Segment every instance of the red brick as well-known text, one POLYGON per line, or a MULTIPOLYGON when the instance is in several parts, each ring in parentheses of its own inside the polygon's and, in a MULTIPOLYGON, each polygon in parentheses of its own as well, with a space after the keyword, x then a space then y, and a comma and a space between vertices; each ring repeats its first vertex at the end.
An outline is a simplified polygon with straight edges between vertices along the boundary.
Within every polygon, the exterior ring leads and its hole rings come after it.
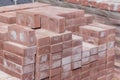
POLYGON ((63 44, 63 49, 71 48, 72 46, 72 40, 68 41, 64 41, 63 44))
POLYGON ((65 18, 64 17, 56 16, 55 15, 49 15, 49 14, 48 15, 43 15, 41 16, 41 28, 46 29, 54 32, 61 33, 65 31, 65 18), (47 21, 47 23, 45 23, 47 21), (46 24, 48 24, 46 25, 46 24), (45 21, 45 22, 44 21, 45 21))
POLYGON ((98 52, 103 51, 107 50, 107 44, 106 43, 104 44, 98 45, 98 51, 100 51, 98 52))
POLYGON ((94 16, 89 14, 85 14, 85 16, 87 24, 91 24, 93 22, 94 16))
POLYGON ((40 54, 42 55, 37 55, 36 58, 36 63, 39 62, 37 63, 42 63, 49 62, 50 59, 50 55, 48 54, 40 54))
POLYGON ((82 37, 74 35, 72 35, 72 45, 73 47, 82 45, 82 37))
POLYGON ((55 44, 50 46, 50 52, 53 53, 59 52, 63 50, 63 44, 61 43, 57 44, 55 44))
POLYGON ((101 71, 106 69, 106 64, 103 64, 98 66, 98 71, 101 71))
POLYGON ((19 74, 24 74, 32 72, 34 72, 34 64, 27 65, 23 66, 21 66, 10 61, 4 59, 4 67, 10 70, 19 74))
POLYGON ((16 23, 16 12, 6 12, 4 13, 0 13, 0 22, 7 23, 7 24, 11 24, 16 23))
POLYGON ((71 56, 66 57, 62 58, 62 65, 68 64, 72 62, 72 60, 71 56))
POLYGON ((73 56, 75 54, 81 54, 82 52, 82 46, 80 45, 81 46, 72 47, 72 52, 73 56))
POLYGON ((42 34, 38 34, 42 31, 37 30, 35 31, 36 37, 36 45, 39 47, 45 46, 50 44, 50 37, 46 35, 42 34))
POLYGON ((69 57, 67 56, 72 56, 72 48, 67 48, 69 49, 64 49, 63 51, 62 58, 69 57))
POLYGON ((112 80, 113 76, 114 77, 113 73, 109 74, 107 74, 106 79, 107 80, 112 80))
POLYGON ((50 74, 51 78, 53 75, 53 77, 59 75, 60 75, 61 71, 61 68, 53 68, 55 69, 51 69, 50 72, 51 76, 50 74))
POLYGON ((5 66, 0 65, 1 72, 2 71, 3 71, 8 74, 15 77, 19 78, 21 80, 33 80, 34 78, 34 72, 32 72, 24 74, 19 74, 4 67, 5 66))
POLYGON ((8 28, 8 24, 2 23, 0 23, 0 40, 2 41, 7 40, 7 36, 8 28))
POLYGON ((62 68, 62 72, 65 72, 73 70, 72 69, 71 64, 65 64, 67 65, 63 65, 62 68))
POLYGON ((50 46, 48 44, 47 46, 39 47, 37 47, 37 55, 40 55, 50 53, 50 46))
POLYGON ((52 77, 51 76, 50 80, 61 80, 61 75, 57 75, 52 77))
POLYGON ((40 72, 42 71, 49 70, 50 69, 50 65, 49 62, 45 62, 47 63, 40 63, 42 64, 36 63, 40 65, 35 67, 37 68, 36 71, 40 71, 40 72), (40 70, 38 70, 38 69, 39 69, 40 70))
POLYGON ((90 56, 90 62, 96 61, 98 59, 98 55, 94 55, 90 56))
POLYGON ((3 41, 0 41, 0 50, 3 50, 3 41))
POLYGON ((63 52, 56 52, 58 53, 50 54, 51 58, 50 56, 51 60, 51 61, 55 61, 61 59, 62 57, 63 52))
POLYGON ((50 37, 50 43, 51 45, 55 44, 63 42, 62 41, 62 34, 55 33, 44 29, 38 29, 39 35, 42 35, 50 37))
POLYGON ((82 59, 81 54, 82 53, 80 53, 72 55, 72 62, 78 61, 82 59))
POLYGON ((90 68, 90 64, 84 64, 86 65, 82 65, 81 72, 88 71, 90 68))
POLYGON ((108 42, 107 45, 107 49, 114 48, 115 46, 115 41, 110 41, 112 42, 108 42))
POLYGON ((27 28, 24 26, 19 25, 15 24, 11 25, 8 27, 8 40, 14 42, 22 44, 28 46, 32 46, 36 44, 36 42, 35 31, 29 28, 27 28))
POLYGON ((20 11, 15 14, 17 14, 16 17, 17 15, 16 19, 16 23, 20 25, 26 26, 32 28, 39 28, 40 26, 40 21, 41 23, 40 19, 41 21, 39 13, 28 10, 23 10, 21 11, 20 11))
POLYGON ((48 78, 50 76, 50 72, 47 70, 48 71, 37 72, 39 71, 36 72, 35 77, 36 80, 39 80, 48 78))
POLYGON ((81 79, 81 73, 82 69, 81 71, 82 68, 80 68, 72 70, 72 76, 76 76, 79 75, 81 79))
POLYGON ((114 61, 109 61, 110 62, 107 62, 106 66, 107 70, 109 68, 114 68, 114 61))
POLYGON ((81 79, 83 79, 89 76, 90 74, 90 72, 88 70, 81 73, 81 79))
POLYGON ((98 46, 85 42, 83 42, 83 51, 84 49, 88 50, 86 49, 90 50, 90 55, 94 55, 98 53, 98 46))
POLYGON ((115 73, 114 67, 106 69, 107 74, 115 73))
POLYGON ((67 78, 71 77, 72 73, 71 71, 67 71, 69 72, 65 72, 61 74, 61 78, 63 79, 67 79, 67 78))
POLYGON ((81 61, 77 61, 72 63, 72 68, 73 70, 76 69, 80 68, 82 65, 81 61))
POLYGON ((4 53, 4 58, 13 62, 20 65, 26 65, 30 64, 35 63, 35 56, 33 55, 28 56, 24 57, 19 56, 13 53, 11 53, 7 51, 3 51, 4 53))
POLYGON ((100 77, 96 80, 106 80, 106 76, 105 75, 100 77))
POLYGON ((108 30, 107 31, 107 35, 114 34, 115 34, 116 30, 116 28, 112 26, 108 25, 106 25, 98 23, 92 23, 94 24, 89 24, 93 26, 94 26, 108 30))
POLYGON ((89 64, 90 62, 90 57, 85 57, 87 58, 82 58, 82 65, 89 64))
POLYGON ((0 50, 0 57, 3 57, 4 56, 3 51, 4 50, 0 50))
POLYGON ((0 56, 0 65, 3 65, 4 59, 4 58, 0 56))
POLYGON ((87 24, 86 18, 84 17, 77 17, 79 18, 75 18, 66 20, 66 27, 71 27, 78 26, 82 26, 87 24))
POLYGON ((68 31, 64 31, 66 32, 62 33, 62 40, 64 41, 68 41, 72 40, 72 32, 68 31))
POLYGON ((107 30, 105 29, 93 26, 83 26, 85 27, 81 27, 83 35, 88 35, 92 37, 101 38, 108 36, 107 35, 107 30), (86 34, 86 32, 87 32, 87 33, 86 34))
POLYGON ((28 47, 15 43, 7 41, 5 42, 4 43, 4 48, 3 49, 7 51, 15 54, 20 56, 24 57, 27 56, 25 57, 29 56, 28 57, 36 54, 36 47, 32 46, 34 47, 28 47))
POLYGON ((61 67, 61 58, 60 60, 52 61, 51 61, 50 65, 51 63, 51 67, 52 69, 56 68, 61 67))

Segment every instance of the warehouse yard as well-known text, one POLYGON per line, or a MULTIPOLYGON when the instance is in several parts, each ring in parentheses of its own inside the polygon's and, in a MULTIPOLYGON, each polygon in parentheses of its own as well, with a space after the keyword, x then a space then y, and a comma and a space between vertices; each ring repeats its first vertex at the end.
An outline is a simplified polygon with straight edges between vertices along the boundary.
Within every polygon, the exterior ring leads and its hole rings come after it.
POLYGON ((118 2, 115 2, 112 0, 108 2, 107 0, 105 1, 98 2, 95 0, 88 1, 88 0, 49 0, 40 0, 40 4, 39 2, 23 4, 6 6, 0 7, 0 65, 0 80, 120 80, 120 53, 120 49, 119 47, 120 39, 119 37, 120 32, 119 24, 120 26, 119 15, 119 11, 120 13, 118 2), (109 12, 111 14, 105 14, 109 12))

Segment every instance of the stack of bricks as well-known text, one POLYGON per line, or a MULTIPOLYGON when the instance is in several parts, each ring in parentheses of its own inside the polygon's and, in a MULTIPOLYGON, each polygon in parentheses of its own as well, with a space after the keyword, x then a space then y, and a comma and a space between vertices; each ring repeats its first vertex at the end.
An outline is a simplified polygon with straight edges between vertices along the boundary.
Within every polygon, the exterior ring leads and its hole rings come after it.
POLYGON ((79 27, 80 26, 92 23, 93 19, 94 19, 92 15, 88 14, 85 15, 83 10, 74 9, 64 8, 51 6, 47 6, 47 7, 36 8, 32 9, 24 10, 17 12, 17 24, 28 26, 32 28, 39 28, 41 27, 43 29, 49 30, 54 32, 61 33, 65 31, 66 30, 72 31, 73 32, 77 32, 79 27), (54 12, 52 13, 49 12, 54 12), (41 21, 41 25, 40 23, 41 21), (57 27, 54 27, 55 26, 57 27))
POLYGON ((3 63, 2 67, 4 67, 3 72, 5 69, 5 72, 10 74, 16 77, 20 78, 20 80, 34 80, 34 75, 35 67, 34 69, 35 59, 36 50, 35 43, 36 39, 35 38, 35 34, 34 30, 24 27, 26 26, 22 26, 15 24, 11 24, 13 25, 9 25, 8 30, 8 36, 7 41, 4 41, 3 48, 3 54, 4 60, 3 58, 3 63))
MULTIPOLYGON (((89 15, 90 14, 85 14, 83 10, 64 8, 52 6, 44 6, 40 7, 35 7, 31 9, 20 10, 14 11, 16 15, 14 16, 15 22, 11 23, 11 19, 7 21, 8 17, 9 19, 9 15, 6 15, 7 17, 2 20, 4 23, 1 23, 5 29, 2 33, 3 28, 0 25, 1 32, 0 36, 1 35, 5 37, 5 41, 1 39, 2 44, 1 45, 1 52, 2 54, 0 58, 0 69, 5 72, 11 75, 20 79, 21 80, 110 80, 112 75, 114 54, 114 46, 115 28, 109 27, 105 25, 95 23, 91 24, 93 20, 93 16, 89 15), (9 23, 10 24, 3 24, 5 23, 9 23), (16 24, 12 24, 15 23, 16 21, 16 24)), ((6 12, 5 14, 1 13, 0 15, 5 17, 6 12)))
POLYGON ((85 6, 96 8, 100 8, 99 9, 111 11, 120 12, 120 6, 119 1, 115 2, 117 1, 112 1, 112 2, 109 0, 104 1, 106 0, 98 0, 100 1, 96 0, 64 0, 70 3, 78 4, 79 6, 79 4, 85 6))
MULTIPOLYGON (((5 23, 0 23, 0 55, 0 70, 4 71, 4 72, 20 79, 16 79, 17 80, 34 80, 35 78, 35 64, 36 46, 36 40, 35 31, 31 29, 26 27, 27 26, 23 26, 16 24, 12 24, 15 23, 16 23, 16 11, 18 11, 31 8, 42 7, 49 5, 47 4, 37 3, 31 4, 25 4, 13 6, 5 6, 3 11, 3 7, 1 7, 0 14, 0 21, 5 23)), ((8 75, 9 76, 5 76, 6 79, 14 79, 16 78, 13 78, 8 75)), ((2 80, 5 79, 1 77, 2 80)))
POLYGON ((98 80, 111 80, 113 75, 114 67, 114 59, 115 53, 114 55, 115 51, 114 53, 115 49, 114 51, 115 47, 114 48, 115 44, 115 28, 110 26, 100 24, 96 23, 93 24, 85 26, 81 26, 80 28, 80 32, 82 33, 79 33, 83 36, 83 40, 89 43, 91 43, 98 46, 98 64, 96 65, 100 65, 98 67, 98 80))

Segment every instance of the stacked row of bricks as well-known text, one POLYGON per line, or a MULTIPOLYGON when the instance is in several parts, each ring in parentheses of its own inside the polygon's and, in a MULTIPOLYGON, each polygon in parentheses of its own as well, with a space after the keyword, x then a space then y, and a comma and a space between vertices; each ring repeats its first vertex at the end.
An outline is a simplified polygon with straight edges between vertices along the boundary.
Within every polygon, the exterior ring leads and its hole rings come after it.
POLYGON ((112 11, 119 12, 120 12, 120 4, 114 1, 106 0, 107 1, 103 0, 64 0, 71 3, 78 4, 85 6, 97 8, 104 10, 112 11))
POLYGON ((118 27, 117 29, 116 36, 116 40, 115 53, 116 53, 115 60, 115 68, 116 66, 115 71, 115 78, 116 76, 119 80, 120 68, 119 70, 120 66, 120 31, 118 27))
POLYGON ((65 8, 59 7, 51 6, 47 4, 37 3, 33 3, 35 4, 23 4, 27 6, 23 7, 22 5, 14 6, 15 8, 11 9, 7 6, 3 13, 1 9, 0 18, 0 32, 1 46, 0 65, 0 69, 5 72, 13 76, 18 78, 18 80, 111 80, 113 76, 114 62, 114 50, 115 28, 110 26, 97 23, 92 23, 93 21, 93 16, 88 14, 85 14, 83 10, 65 8))

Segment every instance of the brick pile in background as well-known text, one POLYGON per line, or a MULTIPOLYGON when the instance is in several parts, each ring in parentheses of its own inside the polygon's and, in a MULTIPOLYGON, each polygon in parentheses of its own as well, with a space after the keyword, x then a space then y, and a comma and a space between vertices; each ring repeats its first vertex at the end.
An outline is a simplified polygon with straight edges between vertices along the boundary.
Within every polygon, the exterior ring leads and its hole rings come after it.
MULTIPOLYGON (((114 62, 114 46, 115 28, 106 25, 98 24, 97 23, 91 24, 93 21, 93 16, 88 14, 85 14, 83 10, 64 8, 52 6, 44 6, 42 7, 23 10, 15 11, 15 17, 13 16, 16 20, 16 24, 9 24, 1 23, 0 32, 1 30, 1 36, 5 36, 5 40, 4 41, 2 37, 1 39, 1 47, 1 52, 2 54, 0 58, 0 69, 5 72, 11 75, 20 79, 21 80, 104 80, 108 80, 112 79, 113 74, 114 62)), ((1 15, 3 15, 3 13, 0 14, 1 15)), ((7 18, 3 18, 6 19, 5 22, 7 18)))
POLYGON ((65 1, 76 4, 80 5, 78 4, 85 6, 96 8, 100 8, 99 9, 111 11, 120 12, 120 4, 116 2, 112 1, 114 2, 112 2, 108 0, 109 1, 101 0, 100 1, 94 0, 65 0, 65 1))

